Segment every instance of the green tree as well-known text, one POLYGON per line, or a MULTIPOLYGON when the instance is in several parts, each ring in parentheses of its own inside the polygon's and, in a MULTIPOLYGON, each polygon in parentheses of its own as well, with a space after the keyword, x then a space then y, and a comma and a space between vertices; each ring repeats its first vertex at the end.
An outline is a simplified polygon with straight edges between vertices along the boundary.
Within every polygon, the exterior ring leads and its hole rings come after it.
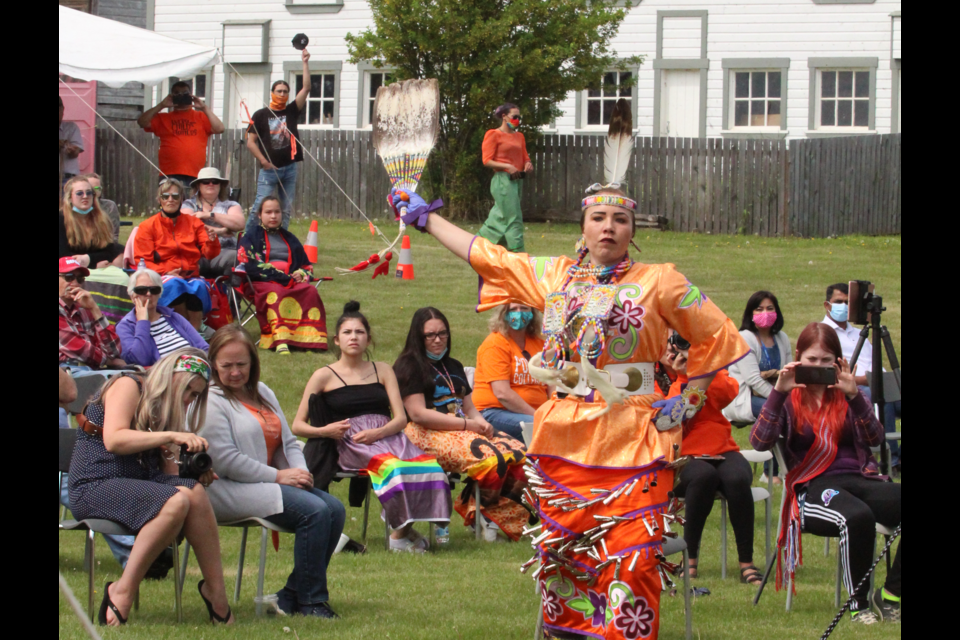
POLYGON ((616 0, 369 0, 375 27, 358 35, 348 34, 346 39, 352 62, 369 61, 379 67, 394 67, 396 80, 437 78, 441 93, 441 135, 426 177, 429 191, 443 194, 453 215, 480 212, 480 203, 489 197, 486 187, 490 173, 481 164, 481 145, 486 130, 500 126, 491 113, 504 102, 516 103, 523 111, 528 145, 536 141, 541 127, 561 115, 556 105, 571 92, 600 87, 605 71, 641 62, 639 58, 620 61, 610 45, 627 13, 616 0))

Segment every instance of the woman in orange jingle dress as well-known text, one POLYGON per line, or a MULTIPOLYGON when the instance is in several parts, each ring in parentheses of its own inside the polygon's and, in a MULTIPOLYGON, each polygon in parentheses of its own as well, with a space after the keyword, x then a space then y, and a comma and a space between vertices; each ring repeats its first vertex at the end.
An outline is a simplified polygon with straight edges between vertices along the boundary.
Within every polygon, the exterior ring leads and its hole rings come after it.
POLYGON ((646 265, 632 261, 628 253, 635 231, 635 204, 614 184, 592 186, 582 206, 583 247, 577 258, 539 258, 512 253, 426 212, 429 206, 414 194, 407 195, 408 219, 470 265, 480 275, 479 312, 514 303, 545 310, 545 351, 531 360, 531 371, 571 395, 552 398, 537 411, 527 470, 532 490, 526 497, 543 522, 532 531, 536 556, 526 566, 540 583, 545 628, 553 637, 634 640, 658 637, 660 596, 674 568, 661 555, 664 534, 676 537, 669 525, 679 520, 671 493, 682 436, 682 424, 702 409, 710 383, 719 372, 750 353, 732 322, 672 265, 646 265), (664 400, 654 383, 654 364, 664 355, 671 330, 676 330, 691 342, 688 368, 689 384, 681 395, 664 400))

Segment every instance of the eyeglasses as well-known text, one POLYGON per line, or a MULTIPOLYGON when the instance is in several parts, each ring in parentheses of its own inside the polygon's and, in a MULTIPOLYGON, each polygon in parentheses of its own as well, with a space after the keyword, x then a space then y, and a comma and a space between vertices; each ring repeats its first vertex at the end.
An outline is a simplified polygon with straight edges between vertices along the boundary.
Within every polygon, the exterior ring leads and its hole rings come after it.
POLYGON ((86 277, 73 274, 59 274, 59 277, 63 279, 67 283, 76 283, 82 285, 85 283, 86 277))
POLYGON ((273 91, 273 93, 275 93, 279 95, 289 95, 289 90, 284 90, 278 89, 273 91))
POLYGON ((179 200, 180 198, 180 194, 175 194, 165 193, 160 196, 161 200, 179 200))
POLYGON ((141 296, 145 296, 149 295, 154 296, 159 296, 162 292, 162 287, 154 286, 149 287, 135 287, 133 291, 136 295, 141 296))
POLYGON ((211 180, 209 181, 205 181, 200 182, 198 183, 202 186, 218 186, 221 184, 217 181, 211 180))
POLYGON ((448 340, 451 334, 447 331, 441 331, 443 332, 425 334, 425 338, 426 342, 433 342, 438 340, 443 341, 448 340))
POLYGON ((91 190, 87 190, 85 191, 78 191, 74 192, 74 195, 79 198, 91 198, 95 196, 95 191, 91 190))

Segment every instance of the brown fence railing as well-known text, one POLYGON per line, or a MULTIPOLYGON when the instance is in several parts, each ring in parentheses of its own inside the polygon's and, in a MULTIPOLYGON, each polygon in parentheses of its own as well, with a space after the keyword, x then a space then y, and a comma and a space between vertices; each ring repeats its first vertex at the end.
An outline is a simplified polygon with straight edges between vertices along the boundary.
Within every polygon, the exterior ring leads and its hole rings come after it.
MULTIPOLYGON (((900 233, 900 162, 901 134, 787 141, 656 138, 639 138, 627 181, 631 195, 638 200, 641 214, 665 218, 672 230, 716 234, 822 237, 845 235, 894 235, 900 233)), ((351 200, 373 219, 389 215, 384 201, 390 184, 366 131, 301 131, 302 143, 332 177, 333 181, 308 158, 301 166, 294 209, 298 215, 326 219, 360 219, 351 200)), ((583 191, 589 183, 602 180, 603 137, 550 135, 529 149, 536 169, 523 184, 523 211, 530 220, 577 220, 583 191)), ((97 166, 105 181, 105 192, 125 210, 137 216, 154 212, 157 172, 112 130, 97 130, 97 166)), ((249 209, 256 195, 256 163, 245 147, 241 130, 233 130, 212 139, 208 152, 209 164, 225 171, 229 164, 232 186, 241 190, 240 204, 249 209)), ((160 143, 153 136, 136 129, 122 129, 123 135, 155 163, 160 143)))

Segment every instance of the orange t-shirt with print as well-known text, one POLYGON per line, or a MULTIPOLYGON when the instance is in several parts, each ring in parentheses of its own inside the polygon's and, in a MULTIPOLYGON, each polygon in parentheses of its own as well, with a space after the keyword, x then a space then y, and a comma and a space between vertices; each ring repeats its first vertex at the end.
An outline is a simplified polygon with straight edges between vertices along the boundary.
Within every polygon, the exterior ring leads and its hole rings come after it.
POLYGON ((206 156, 208 141, 212 133, 212 126, 209 119, 205 113, 191 109, 184 111, 161 113, 155 116, 146 130, 160 138, 160 148, 158 156, 160 170, 167 175, 197 176, 200 170, 206 166, 206 156))
POLYGON ((528 154, 524 135, 520 133, 505 133, 498 129, 487 131, 482 147, 482 154, 484 166, 491 161, 512 165, 519 171, 524 171, 526 164, 530 162, 530 158, 528 154))
MULTIPOLYGON (((537 409, 548 400, 547 387, 530 376, 527 360, 516 342, 498 333, 492 333, 478 349, 473 401, 479 411, 504 408, 493 392, 491 383, 499 381, 510 381, 511 389, 533 408, 537 409)), ((543 350, 544 341, 527 335, 524 350, 531 356, 543 350)))

